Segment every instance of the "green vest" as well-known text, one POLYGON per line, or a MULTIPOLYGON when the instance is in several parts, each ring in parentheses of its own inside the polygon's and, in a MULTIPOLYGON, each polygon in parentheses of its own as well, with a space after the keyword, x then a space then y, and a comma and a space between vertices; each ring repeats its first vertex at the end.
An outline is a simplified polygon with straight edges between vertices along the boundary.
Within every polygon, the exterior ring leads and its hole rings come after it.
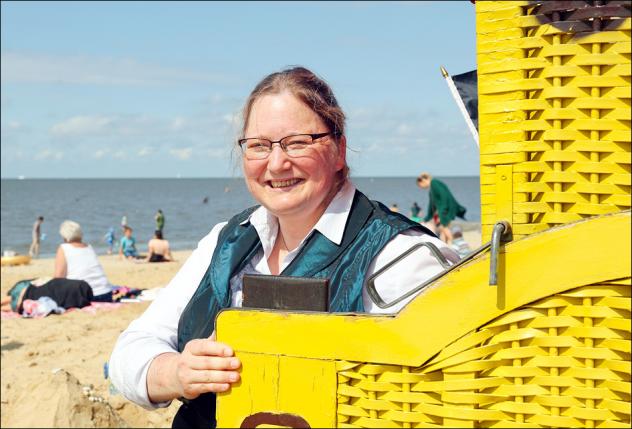
MULTIPOLYGON (((322 278, 328 278, 330 286, 329 294, 330 312, 364 312, 362 293, 364 280, 370 264, 389 241, 405 230, 416 229, 428 234, 433 235, 428 229, 398 213, 394 213, 381 203, 370 200, 360 192, 356 191, 341 244, 337 245, 315 230, 310 235, 296 257, 283 271, 280 275, 322 278)), ((182 351, 187 342, 192 339, 209 337, 214 329, 215 318, 220 310, 231 307, 230 279, 242 270, 249 261, 261 250, 262 246, 254 226, 246 221, 257 207, 252 207, 232 218, 219 234, 218 241, 210 264, 196 291, 182 313, 178 327, 178 350, 182 351)), ((214 425, 215 405, 214 394, 205 394, 192 401, 185 401, 174 421, 174 427, 185 427, 187 421, 191 426, 201 425, 214 425)))

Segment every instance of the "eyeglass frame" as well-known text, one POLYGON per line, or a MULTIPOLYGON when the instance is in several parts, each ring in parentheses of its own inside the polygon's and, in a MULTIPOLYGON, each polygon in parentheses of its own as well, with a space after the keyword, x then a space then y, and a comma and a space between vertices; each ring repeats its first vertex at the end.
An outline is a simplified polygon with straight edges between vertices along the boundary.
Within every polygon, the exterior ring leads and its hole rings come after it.
POLYGON ((245 156, 245 150, 242 145, 248 140, 264 140, 270 142, 270 149, 267 153, 266 157, 259 159, 266 159, 272 152, 273 144, 278 143, 284 153, 288 154, 288 156, 292 156, 287 152, 287 146, 281 141, 290 137, 306 136, 310 136, 312 139, 312 143, 309 144, 309 146, 313 145, 315 141, 328 135, 332 135, 334 137, 338 137, 342 134, 338 131, 330 132, 328 132, 311 134, 307 133, 295 134, 286 136, 276 141, 274 141, 264 138, 255 137, 239 139, 237 142, 241 150, 243 155, 245 156))

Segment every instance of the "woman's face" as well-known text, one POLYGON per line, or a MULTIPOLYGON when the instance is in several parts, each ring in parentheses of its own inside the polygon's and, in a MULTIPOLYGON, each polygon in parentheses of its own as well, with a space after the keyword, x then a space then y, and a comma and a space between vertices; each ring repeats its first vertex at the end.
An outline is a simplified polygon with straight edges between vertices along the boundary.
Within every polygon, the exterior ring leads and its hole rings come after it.
POLYGON ((428 189, 430 186, 430 180, 428 179, 420 179, 422 180, 418 180, 418 186, 423 189, 428 189))
MULTIPOLYGON (((336 173, 345 166, 345 142, 343 136, 338 146, 331 135, 318 140, 311 146, 308 153, 300 157, 289 157, 278 144, 274 144, 268 158, 261 160, 249 160, 243 157, 243 169, 246 183, 253 197, 273 214, 281 219, 286 218, 298 217, 305 222, 315 223, 324 211, 334 194, 333 189, 336 183, 336 173)), ((277 94, 261 96, 252 106, 244 138, 263 138, 276 141, 288 136, 298 134, 316 134, 330 131, 315 112, 289 92, 277 94)))

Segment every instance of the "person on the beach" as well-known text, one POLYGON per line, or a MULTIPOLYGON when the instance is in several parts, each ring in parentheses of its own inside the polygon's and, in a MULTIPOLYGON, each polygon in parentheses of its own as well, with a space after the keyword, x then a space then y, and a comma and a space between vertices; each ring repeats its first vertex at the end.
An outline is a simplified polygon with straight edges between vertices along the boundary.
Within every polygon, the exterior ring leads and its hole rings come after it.
POLYGON ((422 222, 428 222, 432 219, 433 223, 437 229, 441 240, 448 244, 452 244, 452 234, 450 230, 450 223, 457 217, 464 218, 467 209, 459 204, 445 183, 433 177, 428 173, 424 171, 417 179, 417 185, 423 189, 429 189, 429 202, 427 212, 422 222))
POLYGON ((128 259, 135 259, 139 257, 137 250, 135 246, 136 241, 132 234, 133 231, 132 228, 126 225, 124 228, 124 236, 120 239, 119 254, 120 257, 124 257, 128 259))
POLYGON ((127 215, 123 215, 121 219, 121 223, 120 224, 123 231, 123 233, 125 229, 128 225, 127 215))
POLYGON ((22 313, 22 305, 25 300, 37 300, 42 297, 46 296, 54 300, 57 305, 66 309, 74 307, 78 308, 82 308, 89 305, 94 298, 92 289, 87 281, 63 278, 48 278, 27 279, 17 282, 7 293, 1 300, 1 310, 22 313))
POLYGON ((91 245, 82 242, 83 234, 80 225, 76 222, 70 220, 66 220, 61 224, 59 232, 64 241, 58 248, 55 259, 54 278, 65 278, 86 281, 92 289, 94 297, 92 301, 105 302, 112 302, 112 298, 114 286, 110 284, 94 250, 91 245))
POLYGON ((44 220, 44 216, 39 216, 33 225, 32 230, 32 241, 29 250, 29 255, 32 257, 36 257, 39 255, 41 235, 41 225, 44 220))
MULTIPOLYGON (((241 134, 237 146, 241 153, 242 168, 248 190, 259 204, 212 228, 180 270, 149 308, 120 335, 108 363, 113 384, 127 398, 144 407, 165 407, 175 398, 185 398, 173 422, 173 427, 215 427, 215 392, 227 392, 240 378, 240 362, 229 345, 215 341, 213 320, 221 309, 242 306, 242 276, 247 273, 329 278, 330 284, 330 312, 397 312, 409 299, 384 311, 369 298, 365 284, 368 277, 415 244, 422 242, 434 243, 452 262, 458 261, 458 255, 424 227, 400 214, 391 212, 384 204, 370 200, 355 188, 348 177, 346 154, 345 116, 328 84, 306 68, 296 67, 268 75, 256 86, 244 104, 241 134)), ((394 299, 442 271, 442 265, 422 246, 408 264, 398 264, 376 282, 379 291, 394 299)))
POLYGON ((164 239, 163 236, 162 231, 156 230, 153 237, 148 243, 148 253, 146 261, 149 262, 164 262, 173 261, 168 240, 164 239))
POLYGON ((115 234, 114 229, 115 228, 111 227, 107 230, 109 231, 104 235, 104 239, 108 247, 107 251, 108 255, 111 255, 114 247, 115 239, 115 234))
POLYGON ((411 207, 410 210, 410 215, 411 219, 417 222, 418 222, 422 219, 419 218, 419 214, 421 210, 420 206, 418 205, 416 201, 415 201, 411 207))
POLYGON ((164 228, 165 218, 163 213, 161 209, 158 209, 157 213, 156 213, 154 218, 156 223, 156 227, 155 229, 162 232, 163 228, 164 228))
POLYGON ((394 203, 388 208, 393 212, 398 213, 399 211, 398 205, 395 203, 394 203))

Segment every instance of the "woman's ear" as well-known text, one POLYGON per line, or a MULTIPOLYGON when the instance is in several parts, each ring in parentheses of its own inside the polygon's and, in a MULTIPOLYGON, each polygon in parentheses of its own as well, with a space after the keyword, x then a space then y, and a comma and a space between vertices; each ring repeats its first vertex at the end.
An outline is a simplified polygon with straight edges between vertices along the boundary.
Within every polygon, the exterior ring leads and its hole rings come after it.
POLYGON ((345 135, 341 135, 339 139, 337 145, 337 149, 336 170, 338 171, 344 168, 346 164, 346 139, 345 135))

